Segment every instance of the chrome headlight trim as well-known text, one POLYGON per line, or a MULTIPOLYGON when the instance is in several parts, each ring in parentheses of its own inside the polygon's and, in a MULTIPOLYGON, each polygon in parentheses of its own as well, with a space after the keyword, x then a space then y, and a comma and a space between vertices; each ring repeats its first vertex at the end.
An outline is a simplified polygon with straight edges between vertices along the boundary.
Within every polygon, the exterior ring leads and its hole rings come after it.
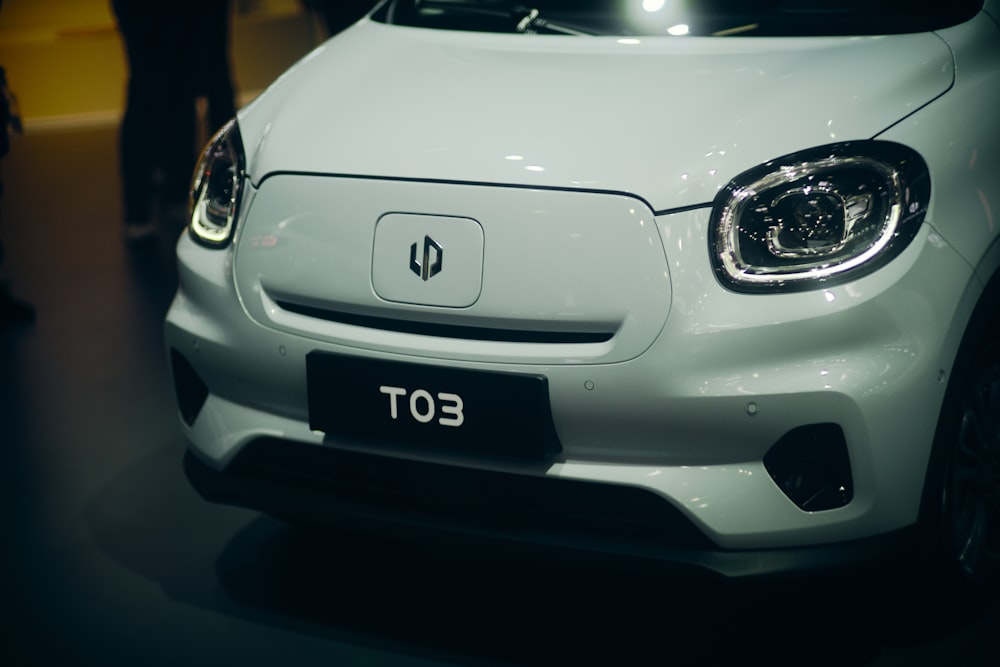
POLYGON ((829 145, 781 157, 736 176, 717 196, 713 206, 710 249, 717 276, 726 287, 739 292, 782 292, 811 290, 853 280, 876 270, 898 255, 913 240, 925 216, 930 196, 930 179, 926 163, 917 153, 902 145, 881 141, 856 141, 829 145))
POLYGON ((203 245, 214 248, 226 247, 232 239, 241 196, 243 181, 245 177, 245 159, 241 136, 236 121, 232 118, 209 141, 200 158, 193 176, 189 200, 189 230, 193 239, 203 245))

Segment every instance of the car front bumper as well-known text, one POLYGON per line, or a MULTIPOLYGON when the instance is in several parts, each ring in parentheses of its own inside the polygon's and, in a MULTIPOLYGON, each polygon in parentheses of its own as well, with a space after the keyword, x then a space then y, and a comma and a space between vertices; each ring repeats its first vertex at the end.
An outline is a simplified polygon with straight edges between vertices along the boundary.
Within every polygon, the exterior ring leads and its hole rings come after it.
MULTIPOLYGON (((971 269, 926 225, 909 249, 883 270, 854 283, 812 292, 768 296, 731 294, 717 284, 706 254, 707 208, 655 218, 672 279, 669 315, 652 345, 635 358, 611 363, 576 362, 569 353, 559 362, 463 360, 460 355, 422 351, 412 356, 324 339, 315 332, 291 333, 250 317, 233 284, 233 251, 208 250, 183 237, 178 245, 181 286, 167 317, 166 336, 181 404, 185 404, 182 376, 193 375, 204 394, 182 421, 192 449, 193 480, 207 497, 280 512, 268 498, 283 485, 289 496, 331 512, 372 519, 378 511, 361 509, 356 502, 330 502, 288 480, 274 486, 239 473, 241 454, 263 441, 343 455, 347 453, 469 472, 584 484, 583 489, 611 488, 637 490, 703 539, 696 548, 670 546, 674 529, 663 528, 664 546, 650 547, 666 559, 697 564, 719 572, 742 573, 751 562, 757 570, 789 568, 811 550, 830 554, 829 545, 858 545, 912 525, 917 519, 931 445, 953 351, 946 344, 950 314, 970 279, 971 269), (479 370, 538 374, 547 378, 551 413, 561 452, 543 461, 521 462, 417 450, 402 445, 333 438, 309 428, 305 356, 314 351, 479 370), (823 511, 804 511, 779 486, 763 461, 776 444, 798 428, 832 423, 841 429, 849 461, 852 490, 849 503, 823 511), (756 553, 769 553, 772 565, 762 566, 756 553)), ((524 530, 520 536, 544 542, 552 530, 524 530)), ((471 516, 464 521, 441 520, 475 533, 471 516)), ((505 493, 517 494, 518 484, 511 484, 505 493)))
POLYGON ((231 465, 220 471, 189 450, 184 459, 184 470, 193 487, 209 502, 238 505, 313 526, 380 534, 421 542, 491 545, 536 556, 542 553, 562 558, 627 560, 631 565, 643 563, 681 573, 738 579, 814 572, 849 571, 855 568, 890 567, 901 554, 912 553, 918 541, 915 527, 873 537, 827 545, 765 549, 726 550, 713 545, 689 520, 653 495, 638 488, 472 470, 313 446, 271 438, 260 438, 243 447, 231 465))

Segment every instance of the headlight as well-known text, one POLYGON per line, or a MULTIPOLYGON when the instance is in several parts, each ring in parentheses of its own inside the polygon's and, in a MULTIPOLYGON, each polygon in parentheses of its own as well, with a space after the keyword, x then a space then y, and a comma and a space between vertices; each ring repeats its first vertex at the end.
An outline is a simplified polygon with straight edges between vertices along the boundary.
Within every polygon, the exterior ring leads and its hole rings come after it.
POLYGON ((245 162, 240 133, 235 120, 231 120, 213 136, 202 155, 194 172, 189 201, 190 215, 189 231, 195 240, 210 247, 223 247, 231 241, 240 199, 241 187, 245 172, 245 162))
POLYGON ((830 145, 779 158, 736 177, 719 194, 714 202, 711 250, 717 274, 724 285, 741 292, 801 291, 853 280, 874 271, 899 254, 915 236, 924 217, 931 192, 927 166, 917 153, 899 144, 876 141, 863 141, 830 145))

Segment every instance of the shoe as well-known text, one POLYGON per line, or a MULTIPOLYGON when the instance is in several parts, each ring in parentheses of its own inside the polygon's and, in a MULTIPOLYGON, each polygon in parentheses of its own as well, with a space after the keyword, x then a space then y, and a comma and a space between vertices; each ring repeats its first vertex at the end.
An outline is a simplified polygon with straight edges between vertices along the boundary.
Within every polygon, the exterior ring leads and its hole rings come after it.
POLYGON ((124 240, 130 245, 136 245, 155 240, 157 231, 156 226, 152 221, 147 221, 143 222, 132 222, 124 224, 124 240))

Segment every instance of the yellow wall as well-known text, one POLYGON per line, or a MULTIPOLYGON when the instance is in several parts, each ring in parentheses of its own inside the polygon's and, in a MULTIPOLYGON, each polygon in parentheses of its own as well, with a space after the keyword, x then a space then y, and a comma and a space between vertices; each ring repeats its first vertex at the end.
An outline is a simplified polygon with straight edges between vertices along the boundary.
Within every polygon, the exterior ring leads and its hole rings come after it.
MULTIPOLYGON (((21 113, 27 129, 56 125, 116 122, 122 109, 127 71, 123 50, 110 8, 110 0, 2 0, 0 7, 0 64, 6 69, 9 83, 19 100, 21 113)), ((235 0, 231 52, 235 84, 244 98, 263 88, 287 67, 311 49, 319 35, 314 21, 302 11, 298 0, 235 0)))

